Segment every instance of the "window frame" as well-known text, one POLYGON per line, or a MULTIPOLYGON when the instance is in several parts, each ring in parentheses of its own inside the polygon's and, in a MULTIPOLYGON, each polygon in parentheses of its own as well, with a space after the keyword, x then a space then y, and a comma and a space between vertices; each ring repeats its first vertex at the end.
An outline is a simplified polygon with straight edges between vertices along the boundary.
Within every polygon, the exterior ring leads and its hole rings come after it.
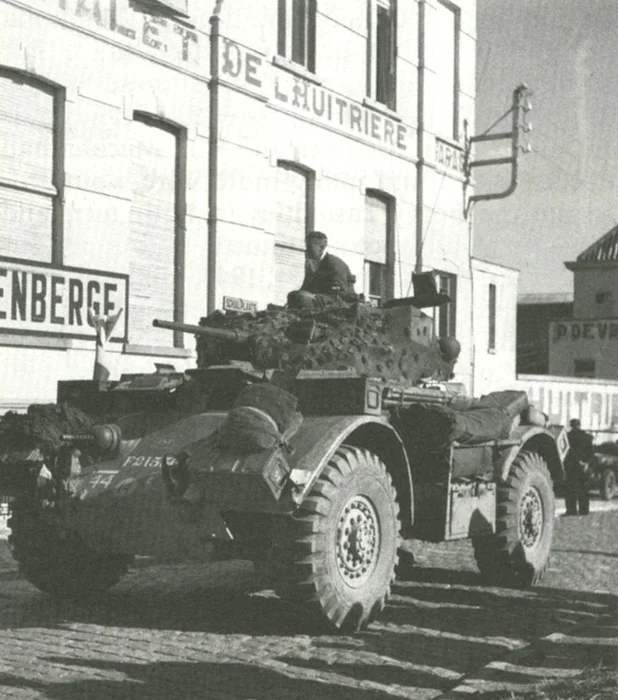
MULTIPOLYGON (((383 277, 381 281, 382 294, 378 305, 394 297, 395 281, 395 233, 396 199, 391 195, 381 190, 370 188, 365 189, 364 204, 366 208, 367 205, 367 198, 372 198, 379 201, 385 205, 386 209, 385 252, 386 263, 378 263, 365 257, 365 251, 363 251, 363 275, 365 276, 368 270, 371 271, 371 264, 376 265, 380 265, 383 273, 383 277)), ((370 289, 371 279, 368 286, 365 281, 367 280, 363 279, 363 289, 370 289)))
POLYGON ((457 275, 442 270, 434 269, 433 273, 438 293, 445 293, 450 296, 451 301, 439 306, 435 306, 433 315, 434 323, 434 332, 437 337, 456 337, 457 315, 457 275), (442 314, 446 312, 446 320, 445 325, 447 326, 445 336, 440 333, 440 328, 442 324, 442 314), (441 280, 447 280, 447 289, 445 291, 441 280))
POLYGON ((497 308, 497 285, 494 283, 489 283, 488 288, 488 350, 491 352, 495 352, 496 348, 496 322, 497 318, 496 314, 497 308))
POLYGON ((398 33, 397 18, 397 0, 368 0, 367 5, 366 83, 366 92, 369 99, 390 110, 396 111, 397 105, 397 37, 398 33), (390 44, 388 48, 388 82, 384 89, 386 94, 385 99, 381 99, 379 83, 378 68, 379 53, 378 48, 378 20, 380 9, 386 9, 390 16, 390 21, 388 25, 390 44))
MULTIPOLYGON (((289 170, 296 173, 304 178, 305 182, 305 202, 304 225, 304 232, 305 236, 315 228, 315 187, 316 175, 315 170, 296 161, 292 161, 284 159, 278 159, 276 162, 276 169, 281 168, 289 170)), ((304 242, 302 248, 293 245, 291 241, 287 242, 278 239, 277 226, 275 225, 273 233, 274 243, 273 254, 275 261, 277 248, 285 249, 293 251, 298 251, 305 255, 306 248, 304 242)), ((277 215, 278 199, 275 202, 275 218, 277 215)), ((275 269, 275 281, 277 274, 275 269)))
POLYGON ((316 36, 317 14, 317 0, 277 0, 277 55, 294 66, 298 66, 312 74, 316 73, 316 36), (304 24, 302 34, 303 43, 301 60, 298 60, 296 42, 298 35, 298 21, 295 15, 295 10, 299 2, 304 3, 303 20, 304 24))
MULTIPOLYGON (((187 207, 186 199, 187 191, 187 160, 188 130, 183 126, 179 124, 142 110, 134 110, 132 120, 167 131, 175 137, 176 147, 175 166, 174 221, 174 250, 173 321, 179 323, 184 322, 185 302, 186 256, 186 229, 187 207)), ((184 334, 180 331, 173 331, 173 348, 184 348, 184 334)), ((129 345, 131 340, 131 330, 130 325, 128 329, 129 345)))
POLYGON ((453 14, 454 33, 453 40, 453 51, 454 57, 452 69, 453 73, 452 116, 452 124, 449 133, 439 134, 458 143, 461 136, 459 123, 460 115, 461 52, 460 48, 461 26, 461 8, 448 0, 437 0, 438 4, 453 14))
POLYGON ((50 263, 55 266, 62 266, 64 261, 64 212, 65 168, 65 113, 66 91, 64 87, 58 84, 27 72, 0 65, 0 77, 24 83, 51 94, 53 103, 52 144, 52 176, 50 188, 39 187, 31 183, 3 179, 0 173, 0 186, 8 190, 20 191, 50 197, 52 205, 50 260, 41 260, 29 258, 23 258, 29 262, 50 263))

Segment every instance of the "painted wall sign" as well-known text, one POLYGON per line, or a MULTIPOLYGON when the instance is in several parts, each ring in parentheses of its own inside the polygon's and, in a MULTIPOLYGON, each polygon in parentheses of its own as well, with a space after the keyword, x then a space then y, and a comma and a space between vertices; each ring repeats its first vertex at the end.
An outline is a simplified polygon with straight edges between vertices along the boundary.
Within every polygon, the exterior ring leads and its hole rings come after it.
POLYGON ((564 382, 552 377, 533 377, 528 375, 518 380, 518 386, 527 392, 530 399, 538 408, 550 416, 553 421, 568 426, 569 419, 580 418, 583 428, 591 430, 618 430, 618 382, 612 381, 591 383, 587 380, 565 378, 564 382))
POLYGON ((552 322, 550 325, 550 340, 553 344, 557 344, 563 341, 571 341, 588 340, 599 341, 618 339, 618 321, 596 320, 594 321, 582 321, 552 322))
POLYGON ((221 77, 267 97, 270 102, 318 123, 330 126, 338 130, 358 137, 369 143, 377 144, 396 152, 408 151, 409 131, 404 124, 381 113, 344 97, 317 84, 275 66, 270 70, 263 57, 226 38, 222 38, 220 62, 221 77))
POLYGON ((464 175, 465 169, 465 158, 463 150, 456 147, 451 144, 436 137, 435 142, 435 161, 446 168, 464 175))
POLYGON ((124 309, 125 322, 118 325, 111 342, 127 341, 128 276, 98 271, 30 263, 0 256, 0 332, 51 334, 64 336, 89 338, 94 336, 94 330, 89 324, 86 311, 92 306, 96 315, 106 315, 124 309))
POLYGON ((223 309, 227 311, 236 311, 256 314, 257 310, 257 302, 236 297, 224 296, 223 299, 223 309))
POLYGON ((131 0, 35 0, 42 10, 50 10, 50 5, 69 21, 92 29, 105 31, 119 39, 152 49, 160 54, 185 63, 198 63, 198 34, 193 30, 168 18, 140 12, 131 0))

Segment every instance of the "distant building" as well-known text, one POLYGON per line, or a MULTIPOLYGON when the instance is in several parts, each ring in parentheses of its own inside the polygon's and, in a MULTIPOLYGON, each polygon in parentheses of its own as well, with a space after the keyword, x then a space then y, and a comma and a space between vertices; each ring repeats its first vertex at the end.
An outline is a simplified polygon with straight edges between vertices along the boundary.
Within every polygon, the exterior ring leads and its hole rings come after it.
POLYGON ((516 365, 518 374, 549 374, 549 325, 551 321, 569 320, 573 318, 573 295, 569 293, 542 294, 522 294, 517 297, 517 361, 516 365))
POLYGON ((618 379, 618 226, 616 226, 580 254, 575 261, 564 263, 574 274, 573 314, 571 318, 553 319, 549 324, 549 375, 607 379, 618 379))

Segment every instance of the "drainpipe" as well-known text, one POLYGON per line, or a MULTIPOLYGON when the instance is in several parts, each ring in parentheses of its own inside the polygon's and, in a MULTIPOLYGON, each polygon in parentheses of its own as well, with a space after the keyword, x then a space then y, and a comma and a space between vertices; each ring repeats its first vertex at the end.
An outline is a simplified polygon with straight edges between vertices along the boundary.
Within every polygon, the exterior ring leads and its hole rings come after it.
POLYGON ((470 216, 468 223, 468 253, 470 281, 470 376, 469 396, 475 396, 476 378, 477 348, 475 337, 475 294, 474 273, 473 250, 474 243, 473 234, 473 216, 470 216))
POLYGON ((208 165, 209 176, 208 187, 208 242, 207 253, 208 257, 207 266, 207 314, 213 313, 217 306, 216 292, 217 248, 217 225, 218 209, 217 205, 218 189, 218 134, 219 112, 219 67, 220 13, 223 0, 217 0, 216 6, 210 18, 210 65, 211 73, 209 85, 209 132, 208 165))
POLYGON ((416 255, 415 270, 418 274, 423 271, 424 201, 424 127, 425 89, 425 20, 426 4, 425 0, 418 0, 418 74, 417 97, 417 171, 416 194, 416 255))

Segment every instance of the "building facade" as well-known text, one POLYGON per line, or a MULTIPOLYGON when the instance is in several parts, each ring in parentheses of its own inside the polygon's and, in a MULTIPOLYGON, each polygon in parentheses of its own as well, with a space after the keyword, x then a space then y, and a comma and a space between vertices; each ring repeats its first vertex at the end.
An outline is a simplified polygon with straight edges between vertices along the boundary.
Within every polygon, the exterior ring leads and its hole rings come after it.
POLYGON ((618 380, 618 227, 614 227, 580 254, 575 261, 565 263, 566 267, 573 272, 573 318, 555 320, 549 324, 549 374, 561 376, 618 380))
POLYGON ((153 2, 149 15, 141 3, 124 0, 8 0, 0 3, 0 246, 0 410, 23 408, 33 401, 54 401, 57 379, 93 377, 94 332, 88 321, 88 308, 101 315, 123 311, 108 353, 112 374, 150 369, 154 362, 186 363, 194 351, 183 347, 184 339, 151 326, 151 318, 197 318, 205 311, 207 238, 209 14, 197 3, 191 26, 171 9, 153 2))
MULTIPOLYGON (((346 260, 356 278, 356 290, 375 302, 411 293, 411 273, 430 270, 453 302, 434 311, 438 333, 457 336, 463 344, 455 378, 471 388, 474 382, 474 314, 471 222, 465 218, 464 138, 474 132, 475 66, 475 0, 368 0, 352 3, 318 0, 0 0, 0 124, 3 154, 0 173, 0 411, 54 399, 57 379, 92 377, 95 338, 86 313, 124 313, 107 352, 112 374, 150 370, 157 361, 183 368, 194 362, 193 338, 151 327, 155 317, 193 323, 216 308, 261 309, 271 302, 284 303, 287 292, 300 286, 304 271, 304 236, 312 228, 326 232, 330 250, 346 260)), ((479 266, 488 291, 506 277, 501 270, 479 266)), ((495 331, 495 368, 500 367, 502 333, 495 331)), ((486 317, 491 299, 479 303, 486 317)))
POLYGON ((474 372, 471 391, 475 395, 513 387, 516 381, 516 320, 517 290, 519 275, 518 270, 482 260, 473 258, 471 262, 473 290, 472 332, 471 334, 474 372))

